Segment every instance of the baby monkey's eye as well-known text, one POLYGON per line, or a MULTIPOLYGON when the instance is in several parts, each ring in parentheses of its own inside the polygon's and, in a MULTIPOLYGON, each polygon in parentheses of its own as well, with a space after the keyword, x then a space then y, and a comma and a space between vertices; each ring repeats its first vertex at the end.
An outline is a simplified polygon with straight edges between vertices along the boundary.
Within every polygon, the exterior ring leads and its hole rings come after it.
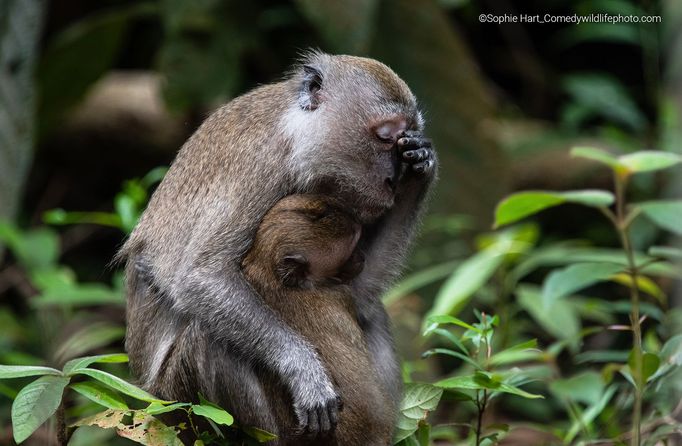
POLYGON ((328 215, 330 210, 328 206, 325 203, 321 203, 306 209, 302 212, 306 217, 312 221, 316 221, 328 215))

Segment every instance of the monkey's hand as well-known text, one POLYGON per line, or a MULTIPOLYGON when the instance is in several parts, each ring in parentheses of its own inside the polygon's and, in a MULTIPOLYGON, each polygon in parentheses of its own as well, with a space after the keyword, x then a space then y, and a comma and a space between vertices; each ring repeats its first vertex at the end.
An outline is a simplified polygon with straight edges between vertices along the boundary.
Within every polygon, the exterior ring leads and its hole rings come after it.
POLYGON ((432 147, 432 143, 430 139, 424 137, 420 131, 416 131, 406 130, 397 141, 399 157, 402 163, 407 164, 407 173, 412 172, 419 175, 430 176, 435 172, 436 159, 432 147))
POLYGON ((324 435, 334 430, 337 424, 339 411, 342 410, 342 403, 341 399, 335 392, 331 384, 327 379, 310 381, 293 392, 294 408, 299 425, 298 427, 302 433, 313 436, 320 435, 324 435))

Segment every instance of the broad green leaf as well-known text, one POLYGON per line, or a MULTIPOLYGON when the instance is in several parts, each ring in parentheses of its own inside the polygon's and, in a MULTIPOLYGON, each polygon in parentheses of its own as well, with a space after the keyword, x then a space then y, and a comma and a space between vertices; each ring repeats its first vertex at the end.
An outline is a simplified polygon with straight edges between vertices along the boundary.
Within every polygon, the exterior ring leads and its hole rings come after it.
POLYGON ((107 387, 96 382, 87 381, 73 384, 70 387, 77 392, 90 400, 107 408, 112 409, 118 409, 122 410, 129 409, 122 397, 115 391, 107 387))
POLYGON ((192 410, 194 414, 202 416, 211 420, 216 423, 229 426, 233 424, 234 420, 232 416, 226 411, 214 403, 206 400, 200 395, 200 405, 192 405, 192 410))
POLYGON ((544 307, 557 300, 596 283, 600 281, 604 281, 623 270, 623 266, 617 264, 603 263, 579 263, 561 269, 555 270, 547 276, 543 284, 542 297, 544 307))
POLYGON ((653 257, 666 258, 675 261, 682 261, 682 249, 672 247, 664 246, 654 246, 649 249, 648 254, 653 257))
POLYGON ((532 394, 512 385, 494 380, 479 372, 473 375, 456 376, 439 381, 434 385, 445 389, 492 390, 492 391, 512 394, 530 399, 543 398, 543 395, 532 394))
POLYGON ((601 398, 605 389, 605 384, 600 373, 592 371, 587 371, 565 379, 558 379, 550 383, 549 387, 551 392, 560 399, 576 402, 580 402, 589 405, 597 403, 601 398))
POLYGON ((653 353, 647 352, 642 352, 642 373, 640 377, 636 369, 636 362, 635 349, 633 349, 628 358, 628 365, 630 374, 635 383, 639 386, 643 386, 648 380, 652 376, 656 373, 660 365, 660 360, 659 356, 653 353))
POLYGON ((119 353, 117 354, 110 354, 91 356, 73 359, 69 361, 64 365, 63 370, 64 374, 73 375, 75 370, 85 368, 94 363, 124 363, 128 362, 128 355, 123 353, 119 353))
POLYGON ((492 247, 475 254, 460 265, 441 287, 434 301, 433 306, 428 315, 439 315, 456 314, 466 305, 473 294, 487 282, 504 260, 504 253, 492 247))
POLYGON ((609 192, 598 190, 581 190, 577 191, 560 192, 546 191, 528 191, 516 193, 511 195, 498 204, 495 213, 495 228, 512 223, 546 209, 565 203, 571 203, 580 204, 593 207, 609 207, 614 201, 613 195, 609 192))
POLYGON ((651 376, 655 374, 658 369, 660 365, 660 358, 655 353, 647 352, 643 354, 643 366, 642 373, 643 371, 642 381, 647 382, 651 376))
POLYGON ((26 386, 20 391, 13 403, 11 413, 14 439, 16 443, 20 443, 24 441, 56 411, 61 401, 64 389, 69 382, 68 378, 60 376, 42 376, 26 386))
POLYGON ((635 173, 653 171, 665 169, 673 166, 682 162, 682 157, 674 153, 659 151, 641 151, 630 154, 623 155, 618 158, 619 164, 625 167, 629 173, 635 173))
POLYGON ((157 402, 152 402, 148 407, 143 410, 151 415, 157 415, 173 411, 181 408, 191 406, 191 403, 175 403, 167 405, 162 404, 157 402))
POLYGON ((389 290, 382 298, 384 305, 388 306, 400 298, 412 292, 429 284, 445 278, 450 275, 461 262, 459 260, 445 263, 424 269, 409 275, 400 281, 389 290))
POLYGON ((541 297, 540 291, 537 287, 529 285, 522 285, 517 288, 518 301, 522 308, 528 312, 533 318, 544 330, 558 339, 570 341, 572 346, 577 345, 579 332, 581 328, 579 315, 574 307, 567 300, 561 299, 550 303, 548 307, 544 307, 541 297))
POLYGON ((24 232, 14 247, 14 254, 18 258, 19 262, 29 270, 45 268, 50 267, 55 265, 59 254, 59 239, 56 233, 52 229, 46 228, 40 228, 24 232))
POLYGON ((576 157, 588 159, 602 163, 615 170, 619 165, 617 158, 613 155, 603 150, 597 148, 587 147, 574 147, 571 151, 571 156, 576 157))
POLYGON ((534 339, 518 344, 495 354, 489 359, 488 364, 495 365, 509 364, 522 361, 526 361, 538 359, 543 356, 543 352, 537 349, 537 339, 534 339))
MULTIPOLYGON (((648 294, 653 297, 662 304, 666 304, 666 296, 662 289, 653 281, 646 276, 638 275, 637 278, 637 288, 641 291, 648 294)), ((632 276, 625 273, 620 273, 611 277, 609 280, 632 288, 633 284, 632 276)))
POLYGON ((651 201, 637 204, 637 208, 652 221, 660 227, 671 232, 682 235, 682 200, 661 200, 659 201, 651 201))
POLYGON ((91 323, 72 334, 67 340, 60 344, 54 355, 57 359, 61 360, 79 357, 85 353, 100 349, 110 344, 114 341, 122 340, 125 335, 125 329, 123 326, 115 325, 105 322, 91 323))
POLYGON ((442 389, 430 384, 411 383, 406 384, 398 418, 394 440, 394 444, 412 435, 417 429, 420 421, 425 419, 430 412, 436 409, 443 393, 442 389))
POLYGON ((33 299, 31 303, 38 308, 50 305, 75 306, 104 305, 102 304, 117 304, 121 305, 125 304, 125 300, 121 292, 114 290, 100 283, 89 283, 77 284, 79 283, 69 286, 45 290, 42 294, 33 299))
POLYGON ((0 365, 0 379, 17 378, 44 375, 50 375, 61 376, 62 372, 56 369, 48 367, 38 366, 0 365))
POLYGON ((91 377, 108 386, 136 399, 147 402, 155 402, 170 403, 170 401, 162 400, 135 386, 109 373, 100 370, 85 368, 72 370, 71 375, 81 374, 91 377))
POLYGON ((565 437, 566 444, 570 444, 580 430, 591 424, 594 420, 603 410, 616 392, 617 388, 616 386, 610 386, 603 394, 600 400, 586 409, 581 415, 572 425, 565 437))

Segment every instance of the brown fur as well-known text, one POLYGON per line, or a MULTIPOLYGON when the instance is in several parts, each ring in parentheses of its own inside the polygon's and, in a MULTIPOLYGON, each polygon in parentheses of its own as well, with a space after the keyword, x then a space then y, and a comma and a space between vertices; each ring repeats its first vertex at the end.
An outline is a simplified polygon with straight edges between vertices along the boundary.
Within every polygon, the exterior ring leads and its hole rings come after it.
POLYGON ((350 280, 361 271, 361 260, 354 251, 359 233, 359 225, 332 200, 319 196, 294 195, 284 198, 267 213, 258 231, 253 246, 243 261, 245 275, 266 302, 283 321, 309 341, 319 353, 343 404, 336 430, 333 435, 315 440, 306 440, 304 436, 297 434, 297 422, 291 407, 291 402, 281 384, 271 380, 265 385, 275 412, 282 443, 288 445, 318 444, 323 445, 365 446, 390 444, 393 429, 394 409, 387 389, 383 389, 378 379, 369 354, 362 331, 358 325, 355 307, 350 289, 343 281, 350 280), (287 287, 282 283, 279 264, 284 257, 292 254, 303 255, 309 262, 303 287, 287 287))

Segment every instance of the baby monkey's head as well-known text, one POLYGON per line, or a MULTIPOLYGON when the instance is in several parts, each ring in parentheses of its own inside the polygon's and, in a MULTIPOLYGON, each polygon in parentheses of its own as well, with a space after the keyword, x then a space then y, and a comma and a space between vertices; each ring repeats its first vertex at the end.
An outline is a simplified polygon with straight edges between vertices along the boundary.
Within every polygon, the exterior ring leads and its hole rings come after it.
POLYGON ((288 287, 307 288, 348 282, 361 272, 364 264, 364 257, 356 248, 361 232, 361 225, 333 199, 316 195, 292 195, 284 198, 275 204, 265 215, 259 227, 252 247, 244 260, 244 267, 247 273, 254 267, 267 275, 267 279, 276 280, 288 287))

